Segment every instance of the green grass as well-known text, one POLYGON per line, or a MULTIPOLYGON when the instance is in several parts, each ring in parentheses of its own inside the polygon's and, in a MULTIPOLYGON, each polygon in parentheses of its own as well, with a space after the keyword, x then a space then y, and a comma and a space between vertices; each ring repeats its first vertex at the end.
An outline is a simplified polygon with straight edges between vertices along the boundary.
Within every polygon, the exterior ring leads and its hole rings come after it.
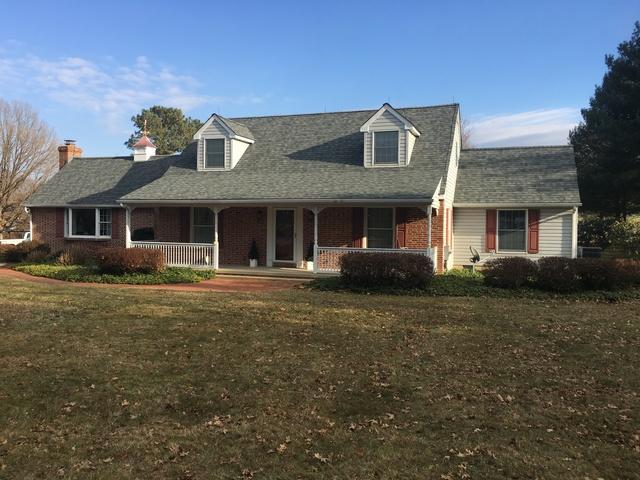
POLYGON ((186 268, 166 268, 162 273, 141 274, 141 273, 117 275, 99 273, 95 267, 81 266, 67 266, 51 264, 20 264, 12 267, 16 270, 31 275, 50 278, 72 282, 79 282, 146 285, 182 283, 195 283, 212 278, 216 274, 211 270, 197 270, 186 268))
POLYGON ((640 299, 640 288, 636 287, 612 291, 587 291, 565 294, 559 294, 532 288, 508 289, 498 288, 489 286, 484 283, 482 274, 464 270, 454 270, 444 274, 439 274, 435 276, 431 284, 425 289, 405 289, 390 287, 370 288, 372 287, 360 288, 346 285, 342 283, 339 277, 326 277, 317 279, 307 284, 307 288, 320 291, 346 292, 362 294, 375 294, 413 296, 443 296, 482 297, 514 299, 523 298, 545 300, 553 299, 602 301, 607 302, 640 299))
POLYGON ((0 278, 0 478, 132 479, 136 478, 215 479, 306 479, 347 478, 450 479, 467 478, 630 479, 640 477, 640 301, 626 301, 613 304, 560 300, 362 295, 296 289, 277 293, 236 294, 196 293, 47 285, 0 278))

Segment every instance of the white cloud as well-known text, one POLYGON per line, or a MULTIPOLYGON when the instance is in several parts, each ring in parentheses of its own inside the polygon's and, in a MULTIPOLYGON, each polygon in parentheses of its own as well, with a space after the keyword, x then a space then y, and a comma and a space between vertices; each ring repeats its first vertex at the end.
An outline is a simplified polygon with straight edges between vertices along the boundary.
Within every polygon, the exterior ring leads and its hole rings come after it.
POLYGON ((117 64, 111 57, 101 64, 81 57, 66 57, 52 60, 30 55, 21 57, 0 57, 0 80, 5 88, 13 86, 16 91, 24 92, 26 86, 30 91, 44 96, 57 103, 73 109, 92 112, 100 116, 107 128, 113 133, 127 133, 130 129, 130 117, 144 108, 156 104, 181 108, 187 111, 206 104, 234 104, 261 103, 262 97, 249 95, 236 97, 210 96, 201 93, 202 84, 191 76, 176 73, 171 67, 154 65, 146 56, 138 56, 132 65, 117 64))
POLYGON ((474 146, 484 147, 548 145, 567 144, 569 131, 580 121, 580 111, 576 108, 563 108, 534 110, 518 113, 483 117, 469 118, 469 123, 472 130, 471 141, 474 146))

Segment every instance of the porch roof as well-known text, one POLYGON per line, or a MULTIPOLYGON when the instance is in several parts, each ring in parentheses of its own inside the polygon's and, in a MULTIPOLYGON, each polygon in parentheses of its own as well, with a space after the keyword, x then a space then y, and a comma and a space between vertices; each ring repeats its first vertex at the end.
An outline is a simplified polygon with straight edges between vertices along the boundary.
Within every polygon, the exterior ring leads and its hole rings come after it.
POLYGON ((458 111, 458 105, 396 109, 422 133, 415 143, 410 166, 398 168, 365 168, 363 164, 363 135, 359 128, 376 110, 231 119, 249 129, 255 139, 234 169, 227 171, 196 171, 196 144, 192 143, 181 154, 154 158, 145 162, 133 162, 127 157, 88 159, 74 159, 29 199, 26 206, 55 206, 73 204, 165 203, 204 202, 235 202, 260 201, 273 203, 294 199, 304 201, 330 201, 401 200, 421 202, 430 200, 436 192, 439 183, 446 173, 458 111))

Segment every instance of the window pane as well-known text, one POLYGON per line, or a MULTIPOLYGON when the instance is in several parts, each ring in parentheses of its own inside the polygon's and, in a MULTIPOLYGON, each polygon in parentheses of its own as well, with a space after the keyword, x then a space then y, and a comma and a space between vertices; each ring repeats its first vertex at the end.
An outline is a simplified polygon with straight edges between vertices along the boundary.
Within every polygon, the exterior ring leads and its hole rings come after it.
POLYGON ((498 222, 498 250, 503 251, 526 251, 526 212, 523 210, 515 210, 513 211, 500 211, 498 222))
POLYGON ((212 226, 214 223, 214 215, 212 211, 208 208, 203 208, 197 207, 199 208, 194 208, 194 225, 199 225, 212 226))
POLYGON ((100 236, 111 236, 112 230, 112 209, 100 209, 100 236))
POLYGON ((224 157, 225 139, 205 139, 205 152, 206 150, 205 167, 208 168, 224 168, 224 157))
POLYGON ((398 164, 398 132, 394 131, 395 132, 374 132, 375 144, 374 164, 398 164))
POLYGON ((194 230, 193 243, 213 243, 214 228, 210 226, 194 226, 194 230))
POLYGON ((96 214, 95 209, 72 209, 72 235, 84 235, 95 236, 96 230, 96 214))
POLYGON ((374 230, 368 230, 367 245, 368 248, 393 248, 393 230, 383 229, 385 230, 379 229, 381 230, 374 229, 374 230))
POLYGON ((393 228, 393 209, 389 208, 367 208, 368 216, 368 228, 393 228))

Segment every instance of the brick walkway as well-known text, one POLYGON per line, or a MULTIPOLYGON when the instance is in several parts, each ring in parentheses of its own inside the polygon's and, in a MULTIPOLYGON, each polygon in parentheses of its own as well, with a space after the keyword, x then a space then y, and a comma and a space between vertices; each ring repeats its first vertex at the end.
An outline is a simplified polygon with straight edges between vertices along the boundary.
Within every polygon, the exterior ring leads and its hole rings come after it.
POLYGON ((238 292, 242 293, 280 291, 300 286, 308 281, 303 279, 266 278, 259 277, 237 276, 218 276, 213 279, 193 284, 136 285, 88 283, 84 282, 69 282, 42 277, 33 276, 6 268, 0 267, 0 278, 14 279, 49 285, 57 285, 108 288, 126 288, 149 289, 200 292, 238 292))

